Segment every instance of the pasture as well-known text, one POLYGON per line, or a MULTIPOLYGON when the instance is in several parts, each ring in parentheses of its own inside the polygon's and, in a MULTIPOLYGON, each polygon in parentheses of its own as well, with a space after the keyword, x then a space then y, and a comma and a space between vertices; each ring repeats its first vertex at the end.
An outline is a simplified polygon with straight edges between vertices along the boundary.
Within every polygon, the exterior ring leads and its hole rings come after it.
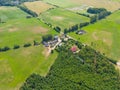
POLYGON ((111 11, 113 11, 117 10, 120 6, 120 0, 44 0, 42 1, 48 2, 55 5, 66 8, 73 8, 83 6, 87 5, 85 6, 89 6, 92 7, 90 6, 94 7, 98 7, 99 8, 100 7, 105 8, 111 11))
POLYGON ((0 19, 3 21, 1 22, 5 22, 9 20, 14 19, 26 18, 27 15, 29 15, 18 8, 16 7, 6 7, 2 6, 1 8, 0 6, 0 19))
POLYGON ((45 76, 49 70, 50 67, 53 63, 57 56, 57 53, 55 52, 52 54, 48 56, 46 56, 47 50, 41 43, 40 46, 33 46, 25 48, 22 46, 26 43, 32 43, 32 45, 34 40, 41 42, 41 36, 45 34, 56 34, 56 32, 48 27, 48 26, 39 21, 39 20, 35 18, 27 19, 25 18, 21 19, 11 20, 3 24, 0 24, 0 47, 8 46, 12 49, 7 52, 0 52, 0 90, 19 90, 19 88, 30 74, 35 73, 37 73, 43 76, 45 76), (20 45, 20 49, 14 50, 12 48, 15 44, 18 45, 20 45))
POLYGON ((37 13, 38 15, 43 12, 51 8, 53 8, 53 6, 48 4, 41 1, 35 1, 33 2, 24 2, 26 3, 22 4, 30 10, 37 13))
POLYGON ((75 38, 81 42, 82 42, 91 46, 102 53, 105 53, 105 55, 116 60, 120 60, 120 41, 119 43, 120 35, 120 10, 118 11, 117 11, 105 19, 102 20, 97 22, 98 23, 92 24, 82 29, 85 30, 87 33, 83 35, 77 35, 74 33, 72 33, 68 34, 75 38))
POLYGON ((63 30, 63 29, 68 28, 76 24, 79 24, 83 22, 89 22, 89 18, 79 15, 67 10, 59 8, 54 8, 56 9, 53 9, 43 13, 39 16, 44 22, 52 24, 53 27, 58 26, 63 30))

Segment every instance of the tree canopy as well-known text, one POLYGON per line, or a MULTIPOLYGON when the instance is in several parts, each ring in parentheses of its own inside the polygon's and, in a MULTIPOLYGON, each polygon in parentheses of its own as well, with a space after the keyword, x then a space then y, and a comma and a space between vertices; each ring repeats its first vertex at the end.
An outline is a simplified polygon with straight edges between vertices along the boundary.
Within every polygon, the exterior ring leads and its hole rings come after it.
POLYGON ((118 73, 115 69, 114 65, 109 61, 112 61, 108 58, 104 56, 90 47, 89 46, 85 46, 78 42, 77 41, 69 40, 69 41, 64 44, 64 45, 59 47, 56 49, 59 53, 59 55, 46 77, 43 77, 37 74, 33 74, 28 78, 24 84, 20 89, 21 90, 120 90, 120 77, 118 73), (80 46, 80 51, 79 53, 75 53, 73 54, 70 50, 71 46, 74 46, 72 45, 77 45, 79 49, 80 46))

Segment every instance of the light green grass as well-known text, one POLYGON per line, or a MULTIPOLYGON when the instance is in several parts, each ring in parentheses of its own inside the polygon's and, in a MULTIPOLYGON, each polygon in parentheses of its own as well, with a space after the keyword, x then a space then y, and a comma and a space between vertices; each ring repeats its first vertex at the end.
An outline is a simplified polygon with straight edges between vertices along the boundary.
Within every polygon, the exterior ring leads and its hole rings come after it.
POLYGON ((40 43, 41 37, 41 36, 49 32, 53 34, 57 33, 53 30, 49 28, 48 27, 48 26, 44 24, 35 18, 31 18, 33 19, 20 19, 8 21, 8 22, 4 24, 0 24, 0 47, 6 46, 10 46, 11 47, 15 45, 16 44, 21 45, 27 42, 33 43, 33 40, 38 40, 40 43))
POLYGON ((40 17, 41 19, 42 17, 43 21, 47 22, 45 23, 50 23, 54 26, 52 27, 58 26, 63 29, 68 28, 69 28, 74 25, 77 24, 79 24, 83 22, 89 22, 89 18, 76 14, 67 10, 66 10, 59 8, 55 8, 57 9, 53 9, 47 12, 41 14, 40 17))
POLYGON ((22 18, 26 18, 27 15, 29 15, 18 8, 16 7, 7 7, 3 6, 1 7, 0 8, 0 17, 3 22, 6 22, 7 20, 16 19, 22 18))
POLYGON ((47 53, 47 52, 42 44, 39 46, 32 46, 27 48, 23 48, 23 45, 26 43, 32 43, 33 45, 33 40, 38 40, 36 41, 41 42, 41 36, 49 33, 50 34, 58 34, 53 30, 51 29, 46 25, 41 22, 35 18, 30 18, 32 19, 19 19, 11 20, 3 24, 0 24, 0 47, 8 46, 12 49, 8 51, 0 53, 0 90, 19 90, 19 88, 23 83, 26 79, 27 77, 33 73, 37 73, 43 76, 45 76, 49 70, 50 67, 53 63, 57 56, 57 53, 55 52, 47 57, 45 54, 47 53), (14 44, 20 45, 21 47, 21 48, 17 50, 13 50, 12 47, 13 49, 14 44))
POLYGON ((81 35, 82 36, 78 35, 77 35, 74 33, 70 33, 71 36, 86 44, 91 45, 91 42, 93 42, 93 43, 92 47, 103 53, 107 54, 105 55, 116 60, 120 60, 120 41, 119 43, 120 37, 120 11, 119 11, 115 12, 115 13, 111 15, 107 18, 96 23, 91 25, 84 28, 83 29, 87 31, 87 34, 81 35))
POLYGON ((0 53, 0 59, 1 57, 0 64, 0 81, 1 79, 0 86, 0 90, 19 90, 19 88, 23 83, 26 79, 27 77, 33 73, 37 73, 43 76, 45 76, 49 70, 50 66, 52 65, 54 61, 57 56, 57 53, 55 52, 48 57, 45 57, 44 53, 43 55, 44 47, 42 45, 41 46, 33 47, 34 46, 27 48, 21 48, 17 50, 12 50, 4 53, 0 53))

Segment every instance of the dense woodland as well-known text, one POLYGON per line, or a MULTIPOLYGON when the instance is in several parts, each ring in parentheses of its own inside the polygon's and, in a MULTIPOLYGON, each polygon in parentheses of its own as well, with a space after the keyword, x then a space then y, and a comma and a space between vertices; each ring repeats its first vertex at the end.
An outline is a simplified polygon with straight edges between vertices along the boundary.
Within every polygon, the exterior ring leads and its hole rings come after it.
POLYGON ((33 1, 39 1, 37 0, 0 0, 0 6, 11 6, 18 5, 24 2, 33 1))
POLYGON ((56 49, 59 53, 59 55, 46 77, 43 77, 37 74, 33 74, 28 78, 24 84, 20 89, 21 90, 120 90, 120 77, 113 64, 112 60, 104 56, 90 47, 88 46, 83 45, 79 42, 71 40, 67 41, 69 42, 66 42, 61 46, 56 49), (80 52, 78 53, 73 53, 70 49, 72 45, 76 45, 80 50, 80 52))

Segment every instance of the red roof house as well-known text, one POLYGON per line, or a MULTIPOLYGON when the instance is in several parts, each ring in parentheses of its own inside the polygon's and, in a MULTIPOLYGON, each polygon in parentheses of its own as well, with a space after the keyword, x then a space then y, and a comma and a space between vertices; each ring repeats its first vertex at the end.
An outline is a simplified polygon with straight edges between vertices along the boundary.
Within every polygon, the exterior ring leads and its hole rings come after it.
POLYGON ((78 50, 77 46, 72 46, 70 50, 73 52, 76 52, 78 50))

